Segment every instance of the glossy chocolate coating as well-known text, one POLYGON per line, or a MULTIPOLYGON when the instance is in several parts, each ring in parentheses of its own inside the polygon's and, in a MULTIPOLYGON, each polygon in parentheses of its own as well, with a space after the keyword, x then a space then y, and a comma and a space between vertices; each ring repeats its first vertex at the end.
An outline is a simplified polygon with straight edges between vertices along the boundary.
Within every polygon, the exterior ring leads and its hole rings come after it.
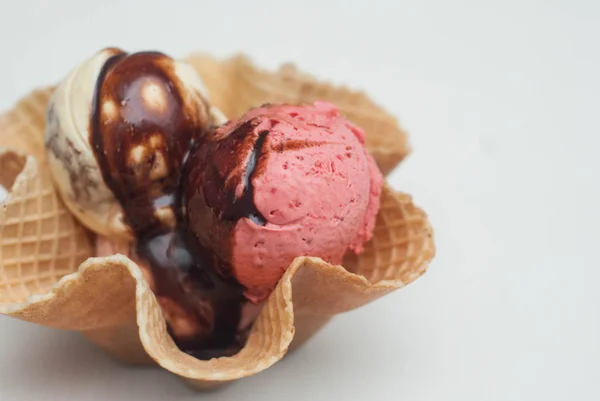
POLYGON ((266 219, 257 209, 254 202, 253 178, 261 174, 268 158, 268 153, 265 148, 268 131, 257 131, 258 120, 251 120, 243 123, 225 135, 212 135, 191 153, 184 176, 183 189, 183 197, 184 223, 196 240, 195 247, 206 249, 214 258, 213 262, 224 276, 232 273, 231 262, 233 246, 233 230, 237 221, 243 218, 248 218, 258 225, 266 225, 266 219), (241 193, 235 193, 241 186, 241 193))
POLYGON ((173 304, 193 329, 191 334, 180 336, 169 328, 177 344, 182 350, 202 359, 235 354, 245 344, 247 331, 237 331, 244 299, 241 286, 231 278, 223 276, 214 266, 212 255, 204 249, 191 246, 187 231, 180 218, 180 184, 181 174, 190 150, 206 134, 212 124, 206 103, 189 101, 186 89, 175 73, 171 59, 161 53, 151 52, 127 54, 117 49, 110 49, 112 54, 103 67, 97 81, 90 120, 90 142, 106 183, 122 206, 125 221, 131 228, 136 239, 136 252, 142 263, 150 267, 156 295, 169 322, 169 313, 166 304, 173 304))
POLYGON ((209 129, 211 122, 206 103, 186 101, 186 88, 176 75, 172 60, 163 54, 155 52, 146 52, 127 54, 117 49, 111 49, 114 55, 107 60, 98 78, 92 108, 89 139, 106 183, 123 207, 127 224, 138 234, 143 232, 146 236, 163 225, 155 212, 162 207, 168 207, 179 184, 180 173, 186 156, 193 143, 209 129))
MULTIPOLYGON (((193 325, 193 335, 182 335, 169 328, 171 333, 180 349, 202 359, 236 354, 245 344, 247 333, 237 331, 241 315, 241 309, 245 301, 242 291, 242 287, 233 280, 222 277, 213 269, 210 256, 201 249, 193 247, 185 230, 179 227, 176 231, 163 235, 140 241, 137 247, 137 252, 150 265, 155 286, 154 290, 160 302, 163 296, 167 298, 185 312, 185 319, 188 325, 193 325)), ((168 320, 170 311, 164 310, 165 305, 161 303, 168 320)))

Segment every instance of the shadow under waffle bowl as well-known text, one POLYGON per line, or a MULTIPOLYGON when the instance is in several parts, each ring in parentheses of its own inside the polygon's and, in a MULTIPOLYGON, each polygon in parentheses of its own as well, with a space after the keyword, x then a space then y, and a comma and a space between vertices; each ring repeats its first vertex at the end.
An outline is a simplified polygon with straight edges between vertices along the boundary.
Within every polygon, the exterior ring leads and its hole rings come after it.
MULTIPOLYGON (((50 327, 80 331, 85 336, 120 360, 130 363, 156 363, 200 388, 207 388, 257 373, 273 365, 291 349, 303 343, 335 315, 364 305, 411 282, 423 274, 435 252, 431 228, 424 212, 414 205, 410 197, 384 187, 373 240, 367 244, 363 254, 346 258, 344 267, 331 265, 317 258, 299 257, 295 259, 269 298, 250 335, 247 345, 235 356, 201 361, 181 352, 170 337, 160 308, 138 266, 124 255, 94 258, 91 237, 69 213, 53 189, 43 150, 44 113, 52 89, 48 88, 36 91, 18 103, 15 108, 0 118, 0 184, 8 190, 8 197, 0 203, 0 313, 50 327)), ((319 98, 337 103, 349 119, 366 129, 368 148, 384 171, 390 171, 407 153, 406 137, 390 115, 371 103, 365 95, 319 83, 289 66, 274 74, 258 70, 242 56, 220 61, 203 56, 194 56, 189 59, 201 74, 210 90, 213 103, 231 117, 238 116, 249 108, 267 102, 306 102, 319 98)))

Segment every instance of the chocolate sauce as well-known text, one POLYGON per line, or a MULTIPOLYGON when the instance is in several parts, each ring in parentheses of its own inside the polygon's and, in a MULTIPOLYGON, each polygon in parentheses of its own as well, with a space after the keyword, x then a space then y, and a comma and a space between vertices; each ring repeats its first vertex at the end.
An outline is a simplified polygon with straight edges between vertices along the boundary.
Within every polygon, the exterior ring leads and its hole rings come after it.
POLYGON ((242 196, 233 203, 233 216, 239 219, 246 216, 255 223, 263 226, 266 224, 266 220, 263 215, 259 212, 254 202, 254 186, 252 182, 257 168, 258 161, 261 156, 263 147, 268 131, 262 131, 259 134, 254 146, 247 166, 243 176, 244 191, 242 196))
MULTIPOLYGON (((96 84, 90 123, 90 142, 105 182, 121 205, 124 212, 124 219, 135 235, 137 256, 151 269, 153 290, 162 308, 174 340, 182 350, 202 359, 236 354, 246 342, 247 330, 238 330, 242 307, 245 300, 242 287, 223 268, 208 248, 199 246, 186 229, 180 213, 180 180, 190 151, 207 132, 212 124, 207 105, 190 102, 185 88, 176 75, 171 60, 159 52, 146 52, 127 54, 117 49, 108 49, 111 55, 103 66, 96 84)), ((248 191, 251 191, 251 170, 246 177, 248 191)), ((254 159, 253 166, 257 163, 258 154, 254 159)))
POLYGON ((206 253, 212 255, 212 262, 221 275, 226 277, 231 275, 233 263, 232 259, 233 249, 235 245, 234 230, 236 224, 240 219, 247 218, 259 225, 266 225, 266 219, 255 205, 253 180, 261 174, 265 167, 269 154, 266 141, 269 132, 256 130, 260 120, 250 120, 240 124, 230 132, 218 130, 216 134, 207 137, 198 148, 190 154, 190 160, 186 165, 182 204, 184 224, 196 239, 195 247, 204 249, 206 253))
POLYGON ((155 234, 161 233, 162 222, 157 219, 155 212, 156 201, 174 193, 178 187, 183 162, 192 143, 208 130, 210 123, 206 105, 200 106, 184 101, 185 88, 176 75, 171 60, 163 54, 156 52, 142 52, 129 55, 117 49, 109 49, 112 54, 103 67, 97 80, 91 115, 90 140, 105 182, 125 210, 126 223, 131 227, 136 235, 141 233, 148 235, 150 231, 158 230, 155 234))
POLYGON ((220 356, 233 355, 239 351, 245 343, 247 333, 238 333, 238 326, 241 316, 241 308, 245 300, 240 286, 233 281, 221 278, 211 266, 211 262, 204 252, 195 250, 188 241, 188 236, 184 229, 178 228, 177 230, 166 234, 139 241, 137 251, 151 265, 153 279, 156 286, 155 292, 168 321, 171 316, 163 297, 174 303, 185 312, 186 324, 192 327, 189 334, 178 332, 175 320, 169 326, 169 330, 180 349, 200 359, 207 359, 220 356))

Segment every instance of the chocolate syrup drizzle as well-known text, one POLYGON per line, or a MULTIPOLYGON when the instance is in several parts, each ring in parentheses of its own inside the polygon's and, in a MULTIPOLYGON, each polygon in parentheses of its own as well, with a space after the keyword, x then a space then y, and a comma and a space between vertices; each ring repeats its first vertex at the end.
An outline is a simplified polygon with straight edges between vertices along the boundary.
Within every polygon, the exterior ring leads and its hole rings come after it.
POLYGON ((266 219, 256 207, 254 203, 254 193, 253 178, 261 172, 263 164, 261 158, 266 159, 266 152, 262 151, 269 131, 254 132, 256 123, 252 121, 246 121, 233 130, 227 137, 214 140, 209 139, 203 143, 203 148, 193 154, 191 165, 206 167, 206 172, 191 170, 190 177, 197 177, 194 187, 203 187, 208 207, 212 209, 220 220, 235 222, 242 218, 247 217, 258 225, 266 225, 266 219), (236 197, 237 184, 242 184, 243 190, 241 196, 236 197), (240 171, 241 166, 246 167, 240 171))
MULTIPOLYGON (((266 132, 252 139, 254 143, 242 179, 245 190, 243 196, 236 200, 232 191, 223 191, 222 161, 209 158, 216 181, 208 183, 198 182, 203 174, 190 175, 190 185, 182 185, 181 181, 198 161, 197 153, 206 156, 204 149, 212 123, 206 110, 185 102, 182 95, 186 90, 175 74, 169 57, 157 52, 126 53, 118 49, 109 49, 112 55, 105 63, 97 80, 90 122, 90 142, 106 183, 122 206, 125 221, 135 234, 137 255, 151 270, 155 293, 163 309, 173 338, 182 350, 200 359, 234 355, 244 346, 250 328, 238 328, 244 302, 243 288, 230 274, 233 222, 247 216, 258 224, 265 224, 266 220, 254 206, 252 178, 258 167, 266 132), (183 189, 195 187, 214 191, 212 198, 224 194, 223 204, 215 209, 223 212, 218 218, 205 204, 199 203, 201 219, 183 197, 183 189), (189 329, 181 333, 172 325, 183 312, 189 329), (161 94, 153 103, 143 96, 145 84, 161 94), (169 306, 174 304, 176 312, 173 316, 169 306), (220 218, 226 219, 225 224, 219 225, 220 218), (182 214, 182 208, 192 213, 182 214), (194 224, 190 225, 190 214, 194 224)), ((238 142, 251 144, 244 138, 250 131, 240 127, 234 136, 238 142)), ((236 158, 230 157, 225 162, 231 171, 236 158)), ((195 194, 189 193, 192 202, 199 202, 195 194)))
POLYGON ((197 249, 203 249, 203 253, 212 257, 212 264, 222 277, 230 277, 232 273, 232 257, 235 244, 234 229, 238 219, 247 218, 258 225, 266 225, 266 219, 255 205, 253 179, 263 172, 269 154, 265 151, 268 131, 256 132, 257 121, 247 121, 240 124, 225 136, 210 135, 191 153, 184 172, 186 183, 182 189, 182 205, 184 224, 193 235, 197 249))
POLYGON ((252 182, 256 171, 259 159, 261 157, 262 151, 268 132, 269 131, 263 131, 259 133, 255 143, 247 166, 243 176, 243 185, 245 189, 242 196, 233 202, 233 210, 232 217, 239 219, 247 216, 250 220, 259 225, 264 226, 266 223, 266 219, 257 208, 254 202, 254 186, 252 182))

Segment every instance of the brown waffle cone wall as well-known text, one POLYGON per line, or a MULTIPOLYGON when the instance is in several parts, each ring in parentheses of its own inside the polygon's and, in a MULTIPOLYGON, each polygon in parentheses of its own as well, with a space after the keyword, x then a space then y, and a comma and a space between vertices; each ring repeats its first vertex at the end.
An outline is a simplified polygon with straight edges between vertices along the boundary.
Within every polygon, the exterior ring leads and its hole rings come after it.
MULTIPOLYGON (((43 138, 39 133, 43 131, 45 104, 49 96, 48 89, 35 92, 17 105, 13 110, 0 118, 0 184, 11 191, 4 202, 0 202, 0 311, 9 309, 35 295, 44 293, 63 276, 76 270, 79 264, 93 254, 93 250, 90 236, 68 211, 55 192, 43 154, 43 138)), ((22 318, 35 321, 38 317, 22 314, 22 318)))
POLYGON ((367 131, 367 146, 384 174, 388 173, 409 154, 410 150, 406 133, 398 124, 397 119, 375 103, 364 93, 318 81, 311 76, 298 70, 294 65, 288 64, 284 65, 276 72, 268 72, 254 66, 246 56, 240 55, 223 60, 217 60, 205 54, 193 54, 186 59, 204 78, 211 96, 212 103, 223 111, 229 118, 240 116, 250 108, 259 106, 265 103, 308 103, 317 100, 325 100, 337 104, 344 116, 367 131))
MULTIPOLYGON (((93 259, 89 236, 66 210, 51 187, 42 150, 43 118, 49 91, 37 91, 22 101, 8 114, 0 119, 0 148, 13 148, 31 155, 4 150, 0 159, 0 183, 10 188, 11 179, 15 179, 5 203, 0 205, 0 248, 3 253, 0 262, 0 313, 52 327, 80 331, 89 339, 122 361, 140 363, 153 362, 180 376, 194 386, 206 388, 260 372, 281 359, 287 351, 308 339, 334 315, 362 306, 413 281, 423 273, 435 253, 431 229, 424 212, 415 206, 408 195, 398 194, 385 186, 373 238, 361 255, 347 257, 343 266, 333 266, 317 258, 299 257, 291 265, 268 300, 253 328, 246 346, 236 356, 202 361, 181 352, 168 334, 162 312, 139 267, 123 254, 93 259), (27 252, 16 252, 14 246, 27 252)), ((212 91, 211 95, 214 102, 228 97, 211 84, 217 75, 206 73, 203 77, 212 91)), ((219 104, 230 117, 237 106, 227 109, 219 104)), ((217 66, 222 62, 207 60, 217 66)), ((221 73, 217 67, 213 74, 221 73)))

